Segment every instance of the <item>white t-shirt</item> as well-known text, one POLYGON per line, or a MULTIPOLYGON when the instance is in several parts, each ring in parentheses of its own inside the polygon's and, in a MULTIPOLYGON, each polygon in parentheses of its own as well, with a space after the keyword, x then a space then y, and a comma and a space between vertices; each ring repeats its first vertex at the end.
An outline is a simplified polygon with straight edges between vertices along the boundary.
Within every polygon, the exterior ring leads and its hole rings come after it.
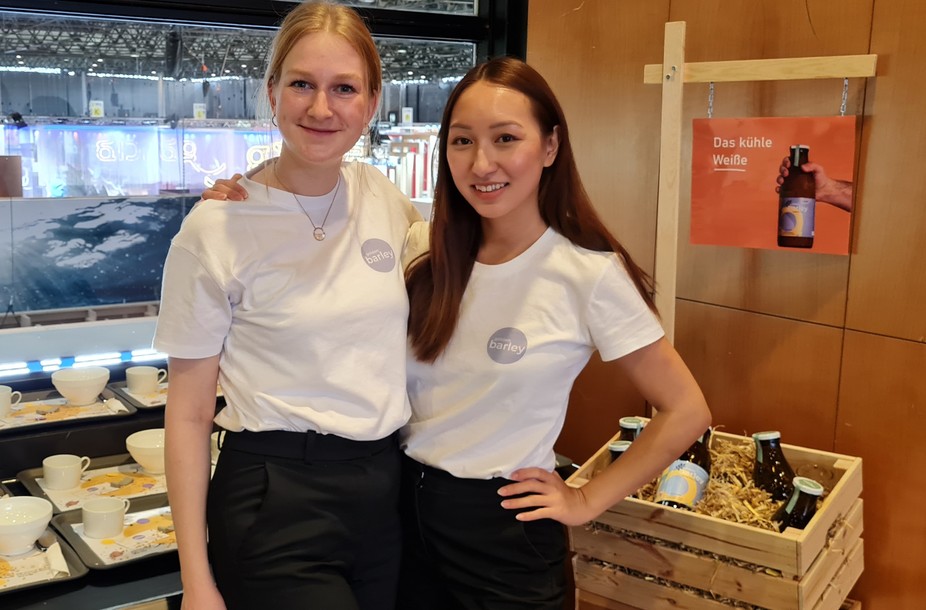
POLYGON ((551 471, 555 465, 554 444, 561 431, 573 382, 596 348, 604 360, 614 360, 656 341, 665 334, 615 254, 582 249, 549 228, 530 248, 516 258, 499 266, 476 263, 463 298, 458 325, 446 350, 433 365, 419 362, 409 353, 408 390, 412 408, 411 421, 400 431, 404 450, 412 458, 464 478, 483 479, 508 476, 521 467, 541 467, 551 471))
POLYGON ((240 183, 250 194, 245 202, 204 201, 193 209, 174 238, 165 264, 161 305, 154 346, 173 357, 191 359, 221 355, 219 378, 227 404, 214 420, 225 429, 313 431, 359 440, 383 439, 406 422, 409 410, 405 389, 408 303, 399 258, 410 224, 421 217, 408 200, 383 174, 362 163, 343 164, 340 184, 325 227, 326 240, 313 239, 313 224, 299 205, 300 201, 316 224, 320 224, 335 193, 316 197, 299 197, 243 178, 240 183))

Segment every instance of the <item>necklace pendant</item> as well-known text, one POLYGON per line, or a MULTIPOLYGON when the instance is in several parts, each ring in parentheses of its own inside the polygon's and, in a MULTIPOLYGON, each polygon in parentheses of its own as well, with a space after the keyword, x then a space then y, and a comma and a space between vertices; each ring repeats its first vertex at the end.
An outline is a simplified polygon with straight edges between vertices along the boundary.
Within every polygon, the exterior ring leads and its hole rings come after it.
POLYGON ((313 233, 314 239, 318 241, 322 241, 326 238, 326 233, 322 227, 315 227, 313 233))

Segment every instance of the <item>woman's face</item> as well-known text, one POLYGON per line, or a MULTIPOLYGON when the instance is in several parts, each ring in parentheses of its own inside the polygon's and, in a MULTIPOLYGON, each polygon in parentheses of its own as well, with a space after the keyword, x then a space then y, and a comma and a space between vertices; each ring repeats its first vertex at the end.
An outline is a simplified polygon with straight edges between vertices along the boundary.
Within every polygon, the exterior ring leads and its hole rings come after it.
POLYGON ((323 32, 306 35, 298 41, 283 61, 279 80, 269 87, 271 105, 284 141, 284 147, 305 163, 314 165, 340 163, 341 158, 357 141, 373 116, 378 100, 369 94, 364 61, 345 39, 335 34, 323 32))
POLYGON ((535 117, 530 99, 520 92, 480 80, 462 93, 452 111, 448 130, 447 159, 455 185, 467 201, 484 220, 507 219, 535 219, 539 214, 538 201, 539 183, 543 168, 551 165, 555 159, 558 143, 557 134, 543 134, 535 117))

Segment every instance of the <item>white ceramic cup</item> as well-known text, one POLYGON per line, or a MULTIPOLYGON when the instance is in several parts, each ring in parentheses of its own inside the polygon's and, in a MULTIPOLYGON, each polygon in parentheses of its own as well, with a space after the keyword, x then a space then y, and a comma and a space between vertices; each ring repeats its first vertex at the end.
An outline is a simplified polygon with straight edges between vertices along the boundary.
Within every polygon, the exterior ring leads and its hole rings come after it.
POLYGON ((77 487, 80 483, 82 473, 89 467, 90 457, 67 454, 56 454, 45 458, 42 463, 44 484, 45 489, 72 489, 77 487))
POLYGON ((129 392, 137 394, 143 394, 156 392, 159 388, 159 384, 167 378, 167 370, 149 366, 134 366, 126 369, 126 384, 129 392))
POLYGON ((117 536, 123 532, 125 514, 129 507, 130 502, 127 498, 105 497, 100 497, 89 500, 82 505, 82 519, 85 536, 93 538, 105 538, 117 536))
POLYGON ((12 390, 11 386, 0 385, 0 417, 5 417, 9 416, 12 406, 18 404, 22 397, 21 392, 12 390))

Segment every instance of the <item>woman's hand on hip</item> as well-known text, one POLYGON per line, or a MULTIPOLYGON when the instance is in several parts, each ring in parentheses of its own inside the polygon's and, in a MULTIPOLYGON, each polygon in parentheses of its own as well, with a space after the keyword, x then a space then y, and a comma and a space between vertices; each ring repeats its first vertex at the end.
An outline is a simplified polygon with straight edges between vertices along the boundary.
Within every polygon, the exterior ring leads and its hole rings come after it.
POLYGON ((516 483, 506 485, 498 490, 499 495, 507 498, 500 503, 504 508, 514 510, 534 509, 518 513, 516 519, 523 521, 531 521, 541 519, 553 519, 567 525, 580 525, 594 518, 594 512, 587 504, 585 497, 580 488, 569 487, 557 473, 538 468, 525 468, 514 472, 511 477, 516 483))

